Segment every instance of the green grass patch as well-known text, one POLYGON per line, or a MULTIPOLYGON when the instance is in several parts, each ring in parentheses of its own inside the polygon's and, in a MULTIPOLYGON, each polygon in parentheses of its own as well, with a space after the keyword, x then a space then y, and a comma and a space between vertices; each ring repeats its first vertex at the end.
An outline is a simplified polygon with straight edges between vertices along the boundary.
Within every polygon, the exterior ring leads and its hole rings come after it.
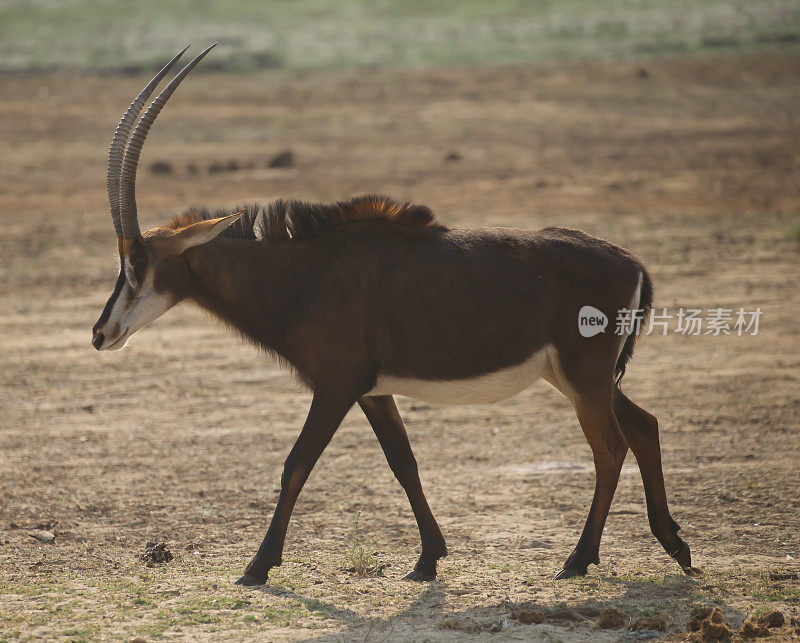
POLYGON ((800 50, 800 4, 793 0, 639 0, 551 1, 485 0, 339 0, 277 0, 259 3, 242 0, 206 0, 201 3, 182 0, 167 3, 150 0, 96 2, 92 0, 45 0, 0 3, 0 69, 80 68, 149 71, 189 40, 197 45, 219 40, 220 47, 203 65, 204 69, 248 70, 281 68, 302 69, 491 64, 531 61, 587 60, 706 53, 715 55, 734 50, 800 50))
POLYGON ((800 588, 792 586, 775 583, 765 583, 763 586, 752 591, 752 599, 760 601, 766 601, 776 603, 783 603, 789 605, 800 605, 800 588))
POLYGON ((381 575, 384 566, 378 561, 377 550, 374 542, 363 539, 359 532, 359 523, 361 512, 357 511, 354 517, 350 545, 346 553, 346 555, 350 570, 357 575, 363 577, 371 577, 381 575))
POLYGON ((63 636, 68 638, 73 641, 86 641, 96 639, 100 631, 100 627, 96 625, 88 624, 77 626, 73 626, 66 629, 62 632, 63 636))

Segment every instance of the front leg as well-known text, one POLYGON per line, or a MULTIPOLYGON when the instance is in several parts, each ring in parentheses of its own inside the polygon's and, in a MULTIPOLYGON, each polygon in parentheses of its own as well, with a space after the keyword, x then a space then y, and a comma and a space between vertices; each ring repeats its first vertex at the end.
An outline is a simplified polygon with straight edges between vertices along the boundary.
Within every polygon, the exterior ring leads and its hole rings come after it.
POLYGON ((363 396, 359 402, 380 443, 390 467, 406 493, 417 521, 421 539, 421 555, 414 569, 403 579, 419 581, 430 581, 436 578, 438 559, 447 555, 445 540, 426 500, 418 473, 418 467, 410 445, 405 427, 392 396, 363 396))
POLYGON ((299 494, 311 471, 345 416, 359 395, 327 392, 323 393, 315 392, 305 424, 285 463, 281 481, 281 490, 276 508, 267 532, 255 556, 247 567, 244 574, 235 584, 247 586, 262 585, 267 581, 269 569, 281 565, 284 542, 290 518, 299 494))

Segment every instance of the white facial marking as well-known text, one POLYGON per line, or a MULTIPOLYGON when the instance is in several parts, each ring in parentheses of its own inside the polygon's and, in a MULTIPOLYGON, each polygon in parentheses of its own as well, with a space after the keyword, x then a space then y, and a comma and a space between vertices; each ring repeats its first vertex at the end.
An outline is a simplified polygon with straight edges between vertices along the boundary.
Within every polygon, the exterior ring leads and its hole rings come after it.
POLYGON ((126 280, 131 289, 135 290, 137 288, 138 282, 136 278, 134 270, 129 258, 126 256, 124 259, 123 264, 126 280))
MULTIPOLYGON (((99 331, 106 336, 101 350, 117 350, 125 346, 129 337, 138 330, 147 324, 155 320, 172 307, 174 302, 169 295, 156 292, 153 287, 154 273, 152 268, 148 269, 140 289, 136 293, 127 279, 114 304, 107 321, 99 331), (115 333, 114 337, 107 333, 115 333)), ((127 260, 126 262, 126 278, 127 276, 127 260)))
POLYGON ((424 380, 408 378, 400 378, 389 375, 379 375, 376 385, 367 395, 380 395, 399 394, 423 401, 440 404, 480 404, 491 403, 511 397, 525 389, 543 374, 551 346, 549 345, 537 351, 520 364, 476 377, 457 380, 424 380))

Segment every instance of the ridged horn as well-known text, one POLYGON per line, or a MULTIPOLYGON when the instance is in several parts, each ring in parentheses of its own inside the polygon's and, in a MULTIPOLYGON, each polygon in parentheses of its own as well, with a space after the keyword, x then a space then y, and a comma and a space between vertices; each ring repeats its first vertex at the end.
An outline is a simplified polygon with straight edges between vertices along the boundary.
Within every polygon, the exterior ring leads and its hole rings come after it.
POLYGON ((114 227, 118 238, 122 238, 122 228, 120 220, 120 178, 126 144, 132 127, 149 97, 164 77, 190 46, 187 46, 165 65, 148 84, 126 110, 116 129, 109 149, 106 180, 109 203, 114 227))
POLYGON ((142 147, 152 125, 163 107, 180 83, 187 75, 217 43, 216 42, 202 52, 183 68, 159 94, 142 116, 128 142, 124 155, 120 179, 120 220, 123 239, 133 239, 140 236, 135 195, 135 183, 138 164, 142 147))

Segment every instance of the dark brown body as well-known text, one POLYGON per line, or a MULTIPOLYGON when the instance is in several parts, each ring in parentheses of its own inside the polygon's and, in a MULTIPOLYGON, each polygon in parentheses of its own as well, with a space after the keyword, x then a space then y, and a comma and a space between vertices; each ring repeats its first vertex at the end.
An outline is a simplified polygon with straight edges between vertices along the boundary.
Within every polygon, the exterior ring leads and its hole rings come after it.
MULTIPOLYGON (((618 391, 617 383, 632 352, 635 333, 626 338, 612 332, 617 312, 631 306, 648 310, 653 293, 644 267, 625 250, 575 230, 550 228, 537 232, 498 229, 450 230, 423 218, 388 216, 384 208, 396 205, 378 199, 372 213, 346 214, 291 237, 271 217, 273 233, 254 237, 258 207, 222 236, 162 263, 154 286, 169 290, 176 300, 192 299, 249 339, 289 363, 315 394, 308 419, 285 465, 280 500, 266 537, 240 584, 263 584, 271 567, 279 565, 289 517, 305 480, 349 408, 358 402, 378 435, 390 465, 408 494, 422 535, 422 554, 409 579, 433 579, 438 558, 447 553, 443 538, 425 499, 406 433, 391 395, 374 395, 376 382, 382 375, 434 382, 459 382, 516 367, 540 351, 549 350, 541 375, 570 398, 594 455, 598 478, 595 497, 582 537, 559 577, 585 574, 589 563, 597 562, 600 537, 628 446, 637 455, 645 484, 651 527, 661 543, 688 573, 694 572, 688 549, 668 511, 661 466, 657 421, 618 391), (577 322, 579 309, 588 304, 604 312, 611 324, 608 331, 591 338, 580 337, 577 322)), ((174 221, 171 230, 212 215, 189 214, 174 221)), ((302 203, 282 213, 302 221, 302 203)))
POLYGON ((656 419, 626 398, 617 387, 632 353, 639 325, 652 304, 652 285, 644 267, 624 250, 574 230, 551 228, 537 233, 492 229, 454 231, 437 224, 430 209, 371 195, 329 205, 278 201, 265 208, 256 205, 225 213, 189 212, 166 227, 140 232, 135 195, 136 174, 143 143, 156 117, 184 78, 212 48, 212 44, 178 72, 136 122, 150 95, 186 50, 179 53, 141 90, 120 119, 109 147, 106 182, 120 259, 120 273, 111 296, 93 329, 92 345, 98 350, 118 350, 132 334, 182 300, 193 300, 258 345, 281 356, 314 392, 307 420, 284 466, 279 501, 265 538, 238 584, 255 585, 265 582, 270 568, 280 564, 290 515, 306 479, 349 409, 358 402, 376 433, 389 464, 407 494, 419 526, 423 549, 409 580, 434 579, 438 559, 447 553, 445 542, 422 491, 415 460, 392 394, 424 395, 450 403, 494 401, 513 394, 540 376, 569 397, 593 454, 596 471, 596 491, 581 538, 558 578, 585 574, 589 564, 597 562, 601 535, 628 447, 635 453, 643 477, 651 531, 687 573, 694 573, 688 546, 679 538, 667 506, 656 419), (608 331, 585 338, 578 331, 578 315, 583 305, 597 308, 612 324, 626 308, 642 310, 633 327, 621 335, 608 331))
MULTIPOLYGON (((425 379, 463 379, 515 365, 546 344, 564 345, 576 342, 578 310, 587 303, 596 306, 614 320, 617 310, 629 305, 643 267, 623 250, 577 231, 554 228, 538 232, 492 229, 461 231, 433 228, 405 228, 377 219, 348 223, 311 238, 257 240, 222 237, 186 252, 186 261, 194 280, 186 295, 232 324, 249 338, 275 352, 291 364, 312 389, 324 384, 332 366, 340 372, 345 358, 349 372, 358 371, 364 393, 371 389, 379 372, 425 379)), ((620 338, 611 333, 581 342, 586 351, 617 350, 620 338)))

